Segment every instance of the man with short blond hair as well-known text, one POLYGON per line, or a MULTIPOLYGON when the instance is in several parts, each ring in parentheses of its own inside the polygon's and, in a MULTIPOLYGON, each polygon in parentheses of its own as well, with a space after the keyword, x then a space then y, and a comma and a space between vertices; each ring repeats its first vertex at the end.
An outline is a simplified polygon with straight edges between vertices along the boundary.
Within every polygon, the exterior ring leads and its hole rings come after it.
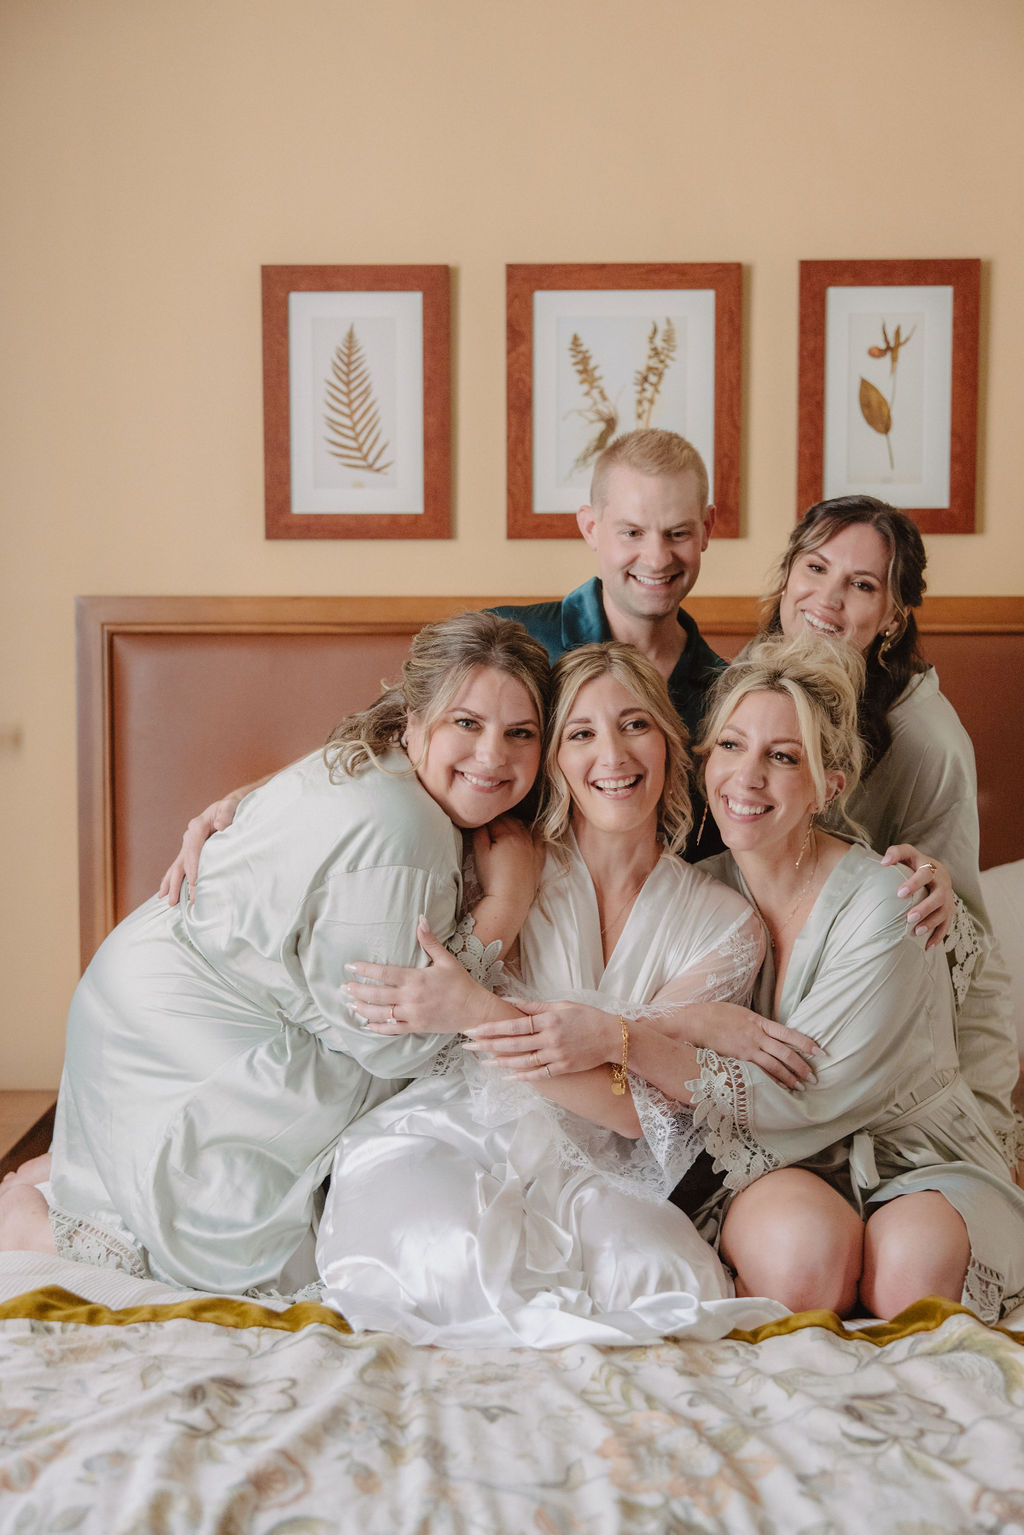
POLYGON ((699 452, 686 439, 668 430, 647 428, 624 434, 608 445, 595 463, 589 504, 580 508, 577 519, 582 537, 597 556, 598 575, 558 602, 499 607, 495 612, 519 621, 547 648, 551 661, 585 643, 613 638, 635 645, 658 667, 668 684, 672 699, 691 735, 696 735, 709 687, 726 663, 704 641, 693 619, 679 606, 695 583, 714 525, 715 508, 708 501, 708 473, 699 452))

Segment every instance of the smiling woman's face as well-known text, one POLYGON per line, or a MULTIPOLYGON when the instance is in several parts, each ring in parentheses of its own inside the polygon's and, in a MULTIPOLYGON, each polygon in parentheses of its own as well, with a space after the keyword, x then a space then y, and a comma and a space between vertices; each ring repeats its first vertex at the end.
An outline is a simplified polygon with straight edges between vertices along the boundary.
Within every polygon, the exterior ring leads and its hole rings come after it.
POLYGON ((460 828, 476 828, 517 805, 532 787, 540 763, 541 725, 526 686, 513 675, 490 667, 478 667, 428 734, 418 716, 409 714, 406 732, 406 751, 424 788, 460 828))
POLYGON ((780 601, 779 620, 784 634, 791 637, 805 631, 842 639, 865 654, 874 639, 892 624, 896 612, 888 591, 889 550, 882 536, 869 524, 855 523, 841 529, 817 548, 803 551, 796 557, 780 601))
POLYGON ((656 828, 658 809, 665 782, 666 740, 650 713, 633 693, 611 675, 603 675, 581 687, 568 712, 556 757, 572 796, 576 824, 581 816, 593 826, 617 832, 656 828))
MULTIPOLYGON (((799 852, 810 816, 818 807, 816 789, 804 749, 795 704, 784 692, 753 692, 742 699, 719 732, 705 761, 705 786, 708 805, 727 847, 736 854, 750 853, 777 856, 799 852)), ((824 775, 829 797, 842 787, 842 775, 834 772, 824 775)))

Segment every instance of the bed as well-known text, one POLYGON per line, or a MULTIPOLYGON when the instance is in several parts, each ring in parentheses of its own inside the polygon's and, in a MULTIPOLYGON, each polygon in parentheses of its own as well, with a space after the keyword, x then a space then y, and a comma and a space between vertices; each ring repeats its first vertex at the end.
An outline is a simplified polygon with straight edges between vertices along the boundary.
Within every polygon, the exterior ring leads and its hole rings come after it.
MULTIPOLYGON (((0 1531, 31 1535, 51 1531, 319 1535, 331 1532, 539 1532, 548 1535, 660 1532, 853 1532, 1024 1531, 1024 1314, 989 1329, 960 1307, 925 1299, 892 1324, 847 1324, 817 1312, 714 1343, 681 1342, 637 1349, 572 1348, 554 1352, 417 1350, 386 1335, 350 1336, 342 1319, 312 1302, 297 1306, 205 1297, 52 1257, 0 1254, 0 1531)), ((222 789, 285 762, 324 736, 337 717, 373 695, 422 621, 493 599, 87 598, 78 605, 82 963, 112 924, 153 889, 188 816, 222 789)), ((977 743, 982 784, 983 860, 1010 891, 1024 847, 1005 721, 1016 719, 1024 661, 1024 600, 945 600, 925 610, 926 648, 977 743)), ((729 654, 752 629, 752 602, 707 598, 690 606, 710 641, 729 654)))

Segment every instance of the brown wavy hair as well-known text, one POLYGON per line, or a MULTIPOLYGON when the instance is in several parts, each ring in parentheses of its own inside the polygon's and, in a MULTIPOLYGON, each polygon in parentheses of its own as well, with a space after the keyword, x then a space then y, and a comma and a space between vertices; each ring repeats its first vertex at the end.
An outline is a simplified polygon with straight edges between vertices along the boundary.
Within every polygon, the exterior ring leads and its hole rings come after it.
POLYGON ((370 707, 343 719, 331 733, 323 751, 333 782, 343 774, 350 775, 400 744, 410 713, 421 719, 427 735, 476 669, 484 667, 510 675, 523 684, 535 707, 541 729, 545 723, 551 676, 546 649, 517 622, 488 612, 467 611, 442 621, 426 625, 413 637, 408 658, 402 663, 401 680, 387 689, 370 707))
POLYGON ((874 528, 888 549, 887 589, 896 613, 897 631, 892 637, 876 636, 865 654, 866 672, 859 708, 860 732, 866 748, 865 777, 884 754, 892 740, 887 714, 913 677, 929 667, 921 654, 914 610, 920 606, 924 596, 927 556, 918 528, 906 514, 887 503, 869 496, 845 496, 816 503, 795 527, 774 574, 773 585, 762 606, 762 621, 765 634, 781 633, 780 603, 798 557, 820 547, 844 528, 860 524, 874 528))

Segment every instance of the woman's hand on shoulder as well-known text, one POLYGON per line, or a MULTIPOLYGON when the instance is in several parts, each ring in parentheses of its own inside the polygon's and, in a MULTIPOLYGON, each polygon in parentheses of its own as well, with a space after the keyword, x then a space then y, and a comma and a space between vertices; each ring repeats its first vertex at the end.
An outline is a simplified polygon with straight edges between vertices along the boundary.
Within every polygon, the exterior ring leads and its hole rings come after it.
POLYGON ((518 1080, 533 1081, 587 1070, 618 1059, 621 1049, 621 1029, 618 1016, 585 1004, 558 1001, 542 1002, 506 999, 504 1006, 517 1012, 500 1021, 487 1023, 467 1030, 469 1041, 464 1048, 490 1057, 518 1080))
POLYGON ((238 806, 252 786, 245 786, 214 802, 198 815, 190 820, 186 828, 179 853, 162 878, 158 893, 159 897, 166 897, 170 906, 178 903, 183 880, 188 882, 190 904, 194 902, 200 857, 203 847, 211 835, 228 827, 232 824, 238 806))
POLYGON ((773 1020, 765 1018, 748 1008, 729 1002, 700 1003, 694 1010, 695 1018, 700 1020, 699 1039, 691 1038, 691 1042, 699 1047, 712 1049, 719 1055, 750 1062, 788 1089, 801 1090, 817 1078, 808 1058, 820 1054, 820 1047, 808 1036, 773 1020))
POLYGON ((927 936, 926 949, 941 945, 951 930, 955 910, 952 880, 946 867, 909 844, 897 844, 889 847, 881 860, 884 865, 904 864, 913 872, 896 893, 901 897, 914 897, 914 904, 907 915, 907 921, 917 936, 927 936))
POLYGON ((356 962, 346 967, 356 978, 343 987, 369 1032, 384 1036, 426 1032, 455 1033, 465 1029, 468 1025, 494 1015, 494 1009, 506 1007, 468 974, 456 958, 442 945, 421 916, 417 926, 417 939, 431 962, 427 967, 411 968, 356 962))

